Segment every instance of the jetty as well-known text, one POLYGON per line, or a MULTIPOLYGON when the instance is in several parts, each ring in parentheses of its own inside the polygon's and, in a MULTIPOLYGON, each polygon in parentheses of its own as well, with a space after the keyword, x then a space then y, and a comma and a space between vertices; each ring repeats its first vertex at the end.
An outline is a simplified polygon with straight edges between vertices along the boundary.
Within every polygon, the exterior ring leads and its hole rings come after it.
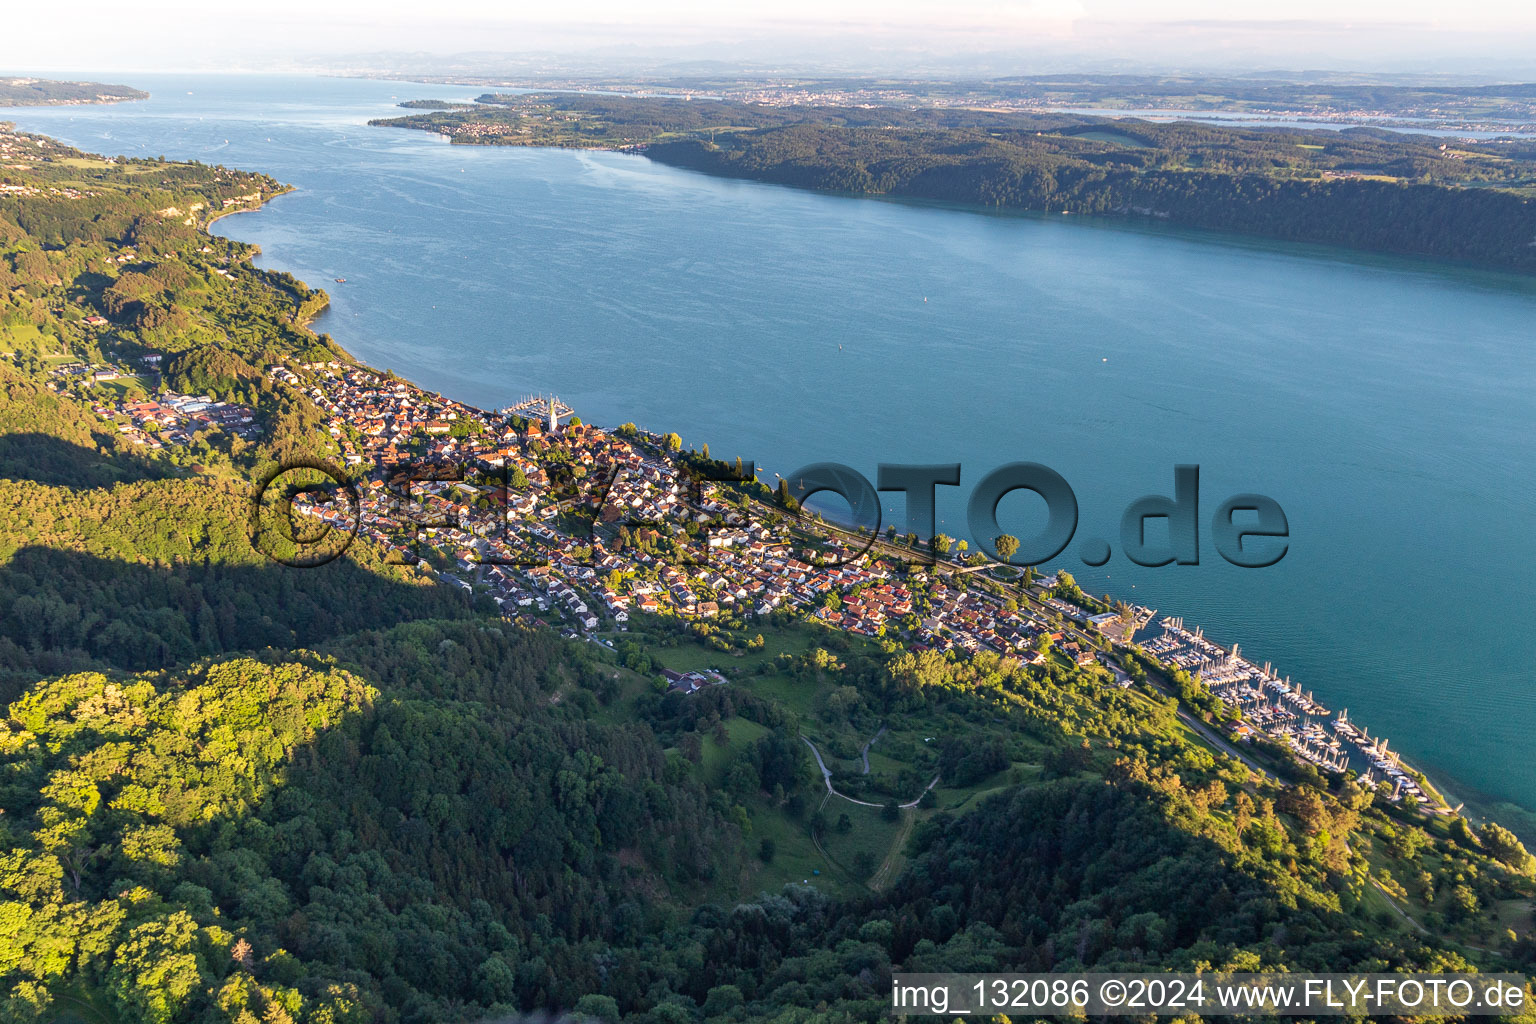
POLYGON ((1431 807, 1438 802, 1429 798, 1414 773, 1389 746, 1385 737, 1371 737, 1365 727, 1350 721, 1346 708, 1334 719, 1327 707, 1299 683, 1279 674, 1270 662, 1257 663, 1243 656, 1238 643, 1226 647, 1208 638, 1200 627, 1187 626, 1181 617, 1168 616, 1158 622, 1159 633, 1142 644, 1143 650, 1163 663, 1184 669, 1212 694, 1238 711, 1245 725, 1288 748, 1296 757, 1324 772, 1341 775, 1353 768, 1366 785, 1391 784, 1393 801, 1410 797, 1431 807))

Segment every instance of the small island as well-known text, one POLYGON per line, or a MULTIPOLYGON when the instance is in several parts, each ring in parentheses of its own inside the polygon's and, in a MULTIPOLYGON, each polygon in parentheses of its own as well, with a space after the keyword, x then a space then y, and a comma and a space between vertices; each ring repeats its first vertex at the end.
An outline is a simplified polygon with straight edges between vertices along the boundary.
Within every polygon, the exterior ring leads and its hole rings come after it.
POLYGON ((123 85, 81 81, 58 81, 26 77, 0 77, 0 106, 33 106, 103 104, 148 99, 149 93, 123 85))

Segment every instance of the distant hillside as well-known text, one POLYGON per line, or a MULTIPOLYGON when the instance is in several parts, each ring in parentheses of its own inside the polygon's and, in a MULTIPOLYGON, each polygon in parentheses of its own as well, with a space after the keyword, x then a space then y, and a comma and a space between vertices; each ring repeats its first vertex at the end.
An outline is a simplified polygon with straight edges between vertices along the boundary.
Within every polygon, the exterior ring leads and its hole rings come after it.
POLYGON ((1531 274, 1536 270, 1536 143, 1529 139, 1453 140, 1374 129, 1304 130, 1102 118, 1081 114, 929 107, 784 105, 584 95, 487 93, 473 110, 420 113, 369 123, 437 132, 457 144, 613 149, 642 152, 651 160, 704 173, 845 194, 897 197, 1017 210, 1128 218, 1448 261, 1531 274))
POLYGON ((70 82, 21 77, 0 77, 0 106, 29 106, 109 103, 147 99, 150 93, 122 85, 75 81, 70 82))

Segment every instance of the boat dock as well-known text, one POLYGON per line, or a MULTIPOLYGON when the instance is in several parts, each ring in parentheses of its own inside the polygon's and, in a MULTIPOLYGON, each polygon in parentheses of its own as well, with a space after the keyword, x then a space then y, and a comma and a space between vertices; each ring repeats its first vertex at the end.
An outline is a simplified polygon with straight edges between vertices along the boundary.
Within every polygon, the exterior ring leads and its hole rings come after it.
POLYGON ((1370 737, 1365 728, 1349 721, 1347 708, 1331 722, 1329 709, 1289 676, 1281 676, 1270 663, 1258 664, 1244 657, 1237 643, 1227 648, 1207 638, 1200 627, 1188 627, 1180 617, 1163 617, 1158 634, 1142 644, 1143 650, 1165 664, 1185 669, 1213 694, 1238 711, 1247 725, 1288 748, 1300 759, 1327 773, 1342 774, 1353 767, 1367 786, 1386 781, 1393 786, 1393 801, 1409 796, 1422 803, 1433 804, 1410 771, 1382 737, 1370 737))

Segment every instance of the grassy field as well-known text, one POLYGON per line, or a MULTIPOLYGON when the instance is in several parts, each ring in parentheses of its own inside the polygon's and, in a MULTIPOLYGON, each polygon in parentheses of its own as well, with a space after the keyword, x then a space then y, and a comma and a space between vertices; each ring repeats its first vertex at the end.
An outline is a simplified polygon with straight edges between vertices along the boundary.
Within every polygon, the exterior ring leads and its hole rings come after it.
POLYGON ((1017 785, 1040 781, 1042 771, 1041 765, 1015 761, 1008 769, 984 780, 974 786, 963 788, 948 788, 941 785, 934 788, 935 810, 959 811, 972 809, 990 796, 1007 791, 1017 785))
POLYGON ((713 736, 706 737, 702 745, 702 755, 699 769, 702 777, 706 782, 717 786, 722 783, 725 770, 734 754, 768 733, 767 729, 752 721, 736 717, 728 720, 724 723, 729 743, 722 747, 713 736))
MULTIPOLYGON (((848 891, 852 881, 818 849, 806 823, 820 793, 807 791, 807 808, 798 820, 759 794, 748 799, 744 805, 752 826, 744 838, 749 856, 739 879, 721 879, 710 891, 714 899, 729 901, 751 897, 762 891, 776 892, 786 884, 809 884, 840 895, 848 891), (775 851, 770 862, 756 856, 764 839, 770 840, 775 851)), ((764 727, 741 717, 726 720, 727 744, 721 745, 712 734, 704 737, 697 774, 709 786, 719 787, 734 754, 768 733, 764 727)))
MULTIPOLYGON (((40 353, 44 344, 44 336, 34 324, 22 324, 20 325, 0 326, 0 352, 28 354, 40 353)), ((64 361, 68 361, 74 357, 66 357, 64 361)))
MULTIPOLYGON (((620 684, 620 690, 618 696, 606 706, 600 706, 593 716, 594 720, 610 725, 634 721, 633 704, 635 699, 652 687, 653 682, 651 678, 615 664, 612 669, 620 684)), ((613 662, 612 654, 608 651, 607 660, 613 662)))
POLYGON ((651 647, 651 654, 669 669, 681 672, 717 668, 734 679, 744 673, 752 673, 762 664, 771 665, 780 654, 798 655, 827 643, 829 637, 825 628, 804 624, 797 624, 782 628, 749 626, 739 634, 748 638, 760 635, 765 639, 761 649, 722 651, 691 642, 675 647, 651 647))
POLYGON ((825 683, 797 680, 781 674, 775 673, 763 676, 746 678, 743 684, 759 695, 773 699, 802 716, 808 715, 814 706, 819 695, 824 694, 830 687, 825 683))
POLYGON ((829 825, 819 839, 827 854, 852 881, 867 883, 892 852, 894 842, 903 830, 903 818, 910 817, 911 812, 905 812, 895 821, 886 820, 882 809, 857 805, 833 796, 822 805, 822 813, 829 825), (849 818, 849 829, 845 833, 837 826, 843 815, 849 818))
POLYGON ((1362 908, 1372 917, 1378 921, 1391 923, 1398 928, 1416 930, 1403 918, 1401 909, 1373 884, 1364 885, 1361 897, 1362 908))
MULTIPOLYGON (((111 170, 131 175, 154 173, 157 169, 150 165, 119 165, 115 163, 110 163, 105 159, 93 157, 65 157, 58 160, 59 164, 77 169, 88 170, 111 170)), ((98 186, 104 183, 98 182, 91 183, 98 186)))
POLYGON ((1533 905, 1531 901, 1522 899, 1501 900, 1493 909, 1493 913, 1496 930, 1513 930, 1519 933, 1529 932, 1536 922, 1533 918, 1533 905))
POLYGON ((1141 149, 1150 148, 1147 144, 1127 134, 1110 130, 1095 130, 1084 132, 1076 132, 1072 137, 1122 146, 1128 148, 1141 149))
MULTIPOLYGON (((1423 924, 1434 914, 1443 915, 1446 910, 1443 899, 1430 903, 1423 898, 1413 880, 1422 869, 1438 876, 1444 874, 1446 867, 1443 860, 1437 856, 1422 854, 1410 861, 1393 856, 1379 837, 1374 838, 1365 852, 1371 875, 1378 879, 1384 870, 1408 891, 1407 899, 1395 896, 1391 900, 1416 923, 1423 924)), ((1482 948, 1492 948, 1505 943, 1507 931, 1526 932, 1533 926, 1533 905, 1529 899, 1505 899, 1484 908, 1472 919, 1448 926, 1449 936, 1482 948)), ((1386 897, 1371 886, 1365 901, 1371 908, 1391 910, 1386 897)), ((1394 920, 1402 924, 1401 914, 1391 913, 1394 920)))
POLYGON ((115 380, 95 382, 91 389, 101 392, 108 401, 123 401, 142 398, 149 394, 148 384, 141 378, 133 376, 125 376, 115 380))
POLYGON ((762 801, 754 801, 748 808, 753 823, 752 834, 747 838, 749 849, 755 853, 764 837, 773 841, 775 852, 772 861, 767 863, 755 856, 751 857, 741 879, 737 895, 744 897, 765 891, 776 892, 786 884, 808 884, 838 895, 847 894, 857 887, 817 847, 805 823, 793 819, 762 801))

